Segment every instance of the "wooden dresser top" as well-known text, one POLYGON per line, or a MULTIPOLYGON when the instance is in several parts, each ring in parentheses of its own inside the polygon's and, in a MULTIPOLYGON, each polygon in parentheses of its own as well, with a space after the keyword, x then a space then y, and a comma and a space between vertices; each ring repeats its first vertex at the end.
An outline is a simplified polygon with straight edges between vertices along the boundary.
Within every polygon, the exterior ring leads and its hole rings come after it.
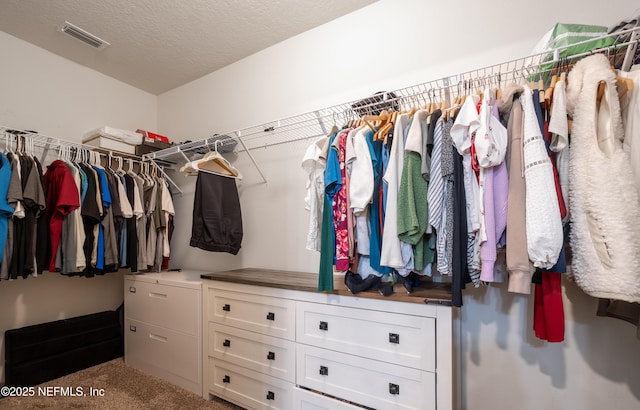
MULTIPOLYGON (((200 278, 242 284, 311 292, 318 292, 318 274, 301 272, 251 268, 244 268, 235 270, 202 274, 200 278)), ((451 289, 450 284, 432 282, 425 279, 421 281, 420 286, 416 287, 412 293, 408 295, 402 284, 394 284, 394 294, 386 297, 381 295, 377 290, 362 292, 354 295, 345 287, 343 275, 334 275, 334 294, 340 295, 416 303, 432 303, 450 305, 451 299, 451 289)))

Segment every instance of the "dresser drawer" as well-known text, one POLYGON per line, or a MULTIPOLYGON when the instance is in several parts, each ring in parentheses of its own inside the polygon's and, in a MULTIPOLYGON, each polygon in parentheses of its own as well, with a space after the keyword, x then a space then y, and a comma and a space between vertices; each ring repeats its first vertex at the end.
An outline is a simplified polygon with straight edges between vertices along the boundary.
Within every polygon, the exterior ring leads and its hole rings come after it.
POLYGON ((305 302, 297 302, 297 342, 386 362, 428 371, 435 371, 435 347, 436 343, 435 322, 433 318, 384 312, 305 302))
POLYGON ((307 390, 299 387, 294 387, 294 400, 295 404, 294 409, 303 410, 362 410, 362 407, 352 405, 341 400, 307 390))
POLYGON ((295 301, 275 298, 266 296, 220 290, 208 288, 208 299, 207 313, 208 321, 243 329, 267 335, 293 340, 295 336, 295 301))
POLYGON ((209 374, 208 391, 216 395, 252 409, 278 409, 287 410, 294 409, 293 402, 293 390, 294 384, 260 373, 222 361, 209 358, 209 374))
POLYGON ((125 310, 126 317, 154 325, 168 328, 193 335, 198 335, 199 307, 200 292, 196 289, 165 285, 126 279, 124 292, 125 310))
POLYGON ((197 337, 127 318, 125 322, 125 359, 127 364, 153 375, 160 377, 197 393, 201 395, 201 365, 199 352, 200 346, 197 337))
POLYGON ((289 340, 277 338, 223 325, 208 323, 208 355, 217 360, 222 360, 282 379, 291 382, 295 382, 295 343, 289 340))
POLYGON ((297 385, 309 388, 360 404, 378 409, 405 409, 426 410, 435 409, 435 374, 351 355, 298 344, 297 349, 297 385))

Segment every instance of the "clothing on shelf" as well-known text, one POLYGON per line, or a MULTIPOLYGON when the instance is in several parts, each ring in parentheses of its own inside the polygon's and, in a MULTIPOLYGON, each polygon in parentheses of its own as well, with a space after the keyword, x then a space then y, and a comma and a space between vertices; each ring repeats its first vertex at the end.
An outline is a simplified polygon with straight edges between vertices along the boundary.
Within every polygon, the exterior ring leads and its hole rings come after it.
POLYGON ((73 159, 70 150, 60 148, 58 158, 44 168, 33 154, 33 145, 24 148, 29 136, 11 136, 16 142, 16 151, 7 141, 4 153, 0 154, 0 263, 0 279, 15 279, 19 277, 37 276, 45 271, 54 272, 69 276, 93 276, 115 271, 121 268, 130 268, 132 272, 151 269, 159 270, 162 264, 154 262, 169 256, 168 237, 163 233, 168 223, 149 227, 146 216, 154 211, 146 206, 141 196, 145 189, 154 189, 162 195, 161 218, 167 222, 174 213, 172 199, 165 181, 146 172, 135 173, 130 159, 128 171, 122 170, 122 159, 118 157, 120 166, 112 166, 111 155, 107 166, 100 166, 97 155, 91 155, 91 161, 84 161, 84 153, 77 149, 73 159), (147 262, 147 236, 162 237, 162 241, 153 251, 152 263, 147 262))

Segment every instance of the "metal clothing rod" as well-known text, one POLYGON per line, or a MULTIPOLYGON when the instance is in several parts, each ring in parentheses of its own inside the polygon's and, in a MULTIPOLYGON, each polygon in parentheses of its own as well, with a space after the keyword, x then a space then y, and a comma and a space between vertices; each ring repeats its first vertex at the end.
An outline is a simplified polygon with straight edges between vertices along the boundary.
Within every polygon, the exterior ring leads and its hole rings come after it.
MULTIPOLYGON (((371 96, 360 100, 327 107, 310 112, 223 134, 239 142, 248 154, 264 180, 266 179, 250 152, 253 149, 267 147, 326 135, 328 126, 359 117, 359 113, 391 106, 413 106, 422 102, 450 100, 452 96, 464 90, 479 89, 494 83, 500 86, 509 81, 528 80, 532 74, 536 77, 555 69, 558 64, 569 66, 577 59, 594 53, 615 50, 614 57, 618 57, 618 51, 624 50, 626 54, 623 66, 632 64, 640 37, 640 26, 596 37, 564 46, 489 66, 444 77, 386 93, 386 98, 380 95, 371 96), (604 39, 615 39, 614 44, 578 54, 561 57, 562 51, 585 44, 595 44, 604 39)), ((145 159, 160 160, 179 153, 186 158, 185 153, 207 146, 213 137, 183 144, 145 155, 145 159)))
MULTIPOLYGON (((95 152, 101 155, 108 155, 115 156, 142 163, 142 158, 131 154, 115 152, 114 151, 70 141, 68 141, 38 133, 33 131, 23 130, 13 127, 0 126, 0 133, 25 137, 31 142, 33 147, 43 148, 40 162, 44 164, 47 156, 52 146, 59 147, 70 147, 75 149, 95 152)), ((177 194, 183 194, 178 185, 168 176, 162 168, 154 164, 162 175, 172 186, 177 194)), ((0 142, 3 140, 0 135, 0 142)))

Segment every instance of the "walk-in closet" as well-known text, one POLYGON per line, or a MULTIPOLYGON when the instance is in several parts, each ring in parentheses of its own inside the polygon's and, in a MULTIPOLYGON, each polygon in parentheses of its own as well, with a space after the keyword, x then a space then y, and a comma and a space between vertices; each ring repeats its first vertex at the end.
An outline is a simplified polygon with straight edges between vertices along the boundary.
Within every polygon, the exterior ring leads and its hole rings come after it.
POLYGON ((64 1, 0 0, 0 311, 0 408, 379 409, 640 409, 640 273, 640 91, 640 8, 623 0, 515 4, 505 1, 441 3, 407 0, 176 2, 165 0, 64 1))

